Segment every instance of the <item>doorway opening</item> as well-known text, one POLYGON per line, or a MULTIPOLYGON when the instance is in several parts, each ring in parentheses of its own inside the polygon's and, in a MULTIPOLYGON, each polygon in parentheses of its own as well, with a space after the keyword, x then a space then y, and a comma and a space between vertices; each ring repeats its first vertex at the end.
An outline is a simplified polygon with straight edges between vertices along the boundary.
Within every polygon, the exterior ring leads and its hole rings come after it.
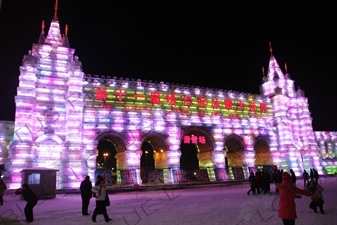
POLYGON ((256 166, 273 165, 273 160, 272 156, 268 142, 264 139, 263 138, 259 138, 255 141, 254 145, 255 155, 255 164, 256 166))

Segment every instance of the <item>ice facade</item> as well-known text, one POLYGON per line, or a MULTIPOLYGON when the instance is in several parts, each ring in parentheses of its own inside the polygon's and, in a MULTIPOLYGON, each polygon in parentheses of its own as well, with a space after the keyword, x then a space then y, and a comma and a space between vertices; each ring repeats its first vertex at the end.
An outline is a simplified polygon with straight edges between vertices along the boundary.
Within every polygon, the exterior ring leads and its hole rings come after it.
MULTIPOLYGON (((96 167, 97 145, 102 138, 109 138, 117 148, 116 160, 118 169, 136 169, 140 185, 140 170, 141 144, 150 138, 158 153, 155 157, 156 168, 164 168, 168 175, 167 182, 172 182, 171 169, 179 169, 181 155, 180 144, 188 140, 197 143, 202 140, 206 145, 198 145, 199 150, 198 157, 200 167, 215 168, 225 168, 229 160, 230 167, 242 167, 246 174, 247 168, 259 165, 275 165, 286 170, 292 168, 298 176, 306 169, 316 168, 320 174, 337 172, 336 149, 336 140, 337 132, 314 132, 307 99, 302 90, 296 88, 288 73, 284 74, 273 55, 270 58, 267 76, 263 78, 260 95, 158 82, 85 75, 82 69, 82 65, 69 43, 67 25, 65 35, 61 35, 59 20, 55 16, 46 37, 44 33, 44 24, 39 40, 25 56, 20 67, 19 84, 15 98, 16 107, 15 122, 0 122, 0 136, 2 143, 0 164, 5 162, 7 182, 12 190, 21 184, 21 170, 26 168, 45 167, 58 170, 57 189, 78 188, 85 174, 93 175, 96 167), (265 142, 267 151, 257 152, 257 142, 265 142), (240 151, 236 154, 235 149, 240 151)), ((210 169, 211 179, 215 174, 210 169)))

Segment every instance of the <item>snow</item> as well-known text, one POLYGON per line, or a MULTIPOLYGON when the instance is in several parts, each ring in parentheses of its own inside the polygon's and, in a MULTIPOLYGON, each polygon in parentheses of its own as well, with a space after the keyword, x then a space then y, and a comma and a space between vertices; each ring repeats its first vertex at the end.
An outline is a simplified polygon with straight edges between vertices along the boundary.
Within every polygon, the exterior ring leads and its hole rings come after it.
MULTIPOLYGON (((110 195, 111 206, 107 207, 109 216, 113 220, 107 224, 128 225, 153 225, 157 224, 166 225, 205 225, 215 225, 219 224, 238 225, 275 225, 282 225, 282 221, 277 216, 278 196, 274 191, 274 185, 271 185, 272 193, 264 195, 255 195, 247 196, 248 184, 241 184, 230 186, 211 186, 196 188, 173 190, 166 190, 119 193, 110 195)), ((35 221, 31 224, 42 225, 54 225, 58 224, 69 225, 81 225, 94 224, 91 220, 91 216, 81 216, 81 199, 79 194, 71 195, 57 195, 56 199, 46 200, 40 200, 38 204, 34 209, 34 215, 35 221)), ((325 201, 325 214, 315 213, 309 208, 310 199, 304 196, 300 199, 296 199, 298 219, 295 224, 316 225, 337 225, 337 177, 321 178, 321 184, 325 189, 323 193, 325 201)), ((8 193, 4 198, 4 205, 0 207, 0 225, 12 225, 25 224, 23 210, 25 202, 20 200, 18 196, 8 193), (15 218, 22 223, 15 222, 15 218)), ((91 199, 88 213, 92 213, 95 207, 95 200, 91 199)), ((102 215, 97 215, 97 224, 106 224, 102 215)), ((297 184, 299 188, 303 188, 303 181, 299 180, 297 184)))

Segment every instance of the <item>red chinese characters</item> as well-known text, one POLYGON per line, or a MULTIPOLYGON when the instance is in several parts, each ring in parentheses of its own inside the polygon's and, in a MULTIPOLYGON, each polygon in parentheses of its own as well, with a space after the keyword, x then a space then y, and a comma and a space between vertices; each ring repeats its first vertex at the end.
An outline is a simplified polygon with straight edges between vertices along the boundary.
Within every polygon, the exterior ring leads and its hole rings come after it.
POLYGON ((166 102, 167 102, 171 105, 176 105, 176 97, 172 92, 171 94, 167 94, 166 97, 166 102))
POLYGON ((220 106, 220 101, 216 98, 217 99, 212 99, 212 107, 215 108, 219 108, 220 106))
POLYGON ((192 97, 190 96, 184 95, 183 98, 183 102, 184 106, 191 106, 192 104, 192 97))
POLYGON ((158 104, 156 105, 160 104, 161 100, 160 102, 160 92, 151 92, 150 95, 150 102, 153 104, 158 104))
POLYGON ((232 109, 232 100, 227 98, 224 100, 225 108, 225 109, 230 110, 232 109))
POLYGON ((244 111, 244 102, 241 101, 241 99, 238 103, 238 110, 244 111))
POLYGON ((266 113, 267 112, 267 108, 265 103, 260 103, 260 112, 262 113, 266 113))
POLYGON ((107 95, 106 90, 108 89, 104 88, 96 88, 95 91, 95 100, 105 100, 107 99, 107 95))
POLYGON ((207 101, 206 97, 199 97, 198 100, 198 107, 201 108, 206 108, 207 104, 207 101))
POLYGON ((183 143, 186 144, 206 144, 206 137, 204 136, 193 136, 195 135, 187 136, 185 135, 183 138, 183 143))
POLYGON ((121 89, 117 91, 116 90, 115 95, 118 97, 119 101, 122 101, 123 97, 127 94, 122 90, 121 89))
POLYGON ((164 180, 162 179, 163 175, 164 174, 162 174, 156 170, 154 170, 153 173, 150 174, 150 178, 151 178, 149 182, 151 183, 155 183, 159 181, 160 183, 164 183, 164 180))
POLYGON ((250 111, 252 112, 256 112, 256 104, 254 102, 250 102, 249 105, 250 111))

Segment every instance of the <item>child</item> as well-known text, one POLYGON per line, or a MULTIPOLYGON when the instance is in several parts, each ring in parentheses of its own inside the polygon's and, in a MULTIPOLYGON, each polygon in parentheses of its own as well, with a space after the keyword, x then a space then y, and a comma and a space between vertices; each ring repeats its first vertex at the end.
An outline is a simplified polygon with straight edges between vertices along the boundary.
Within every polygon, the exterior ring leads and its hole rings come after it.
POLYGON ((315 213, 317 213, 317 207, 319 207, 321 213, 324 214, 324 210, 323 207, 324 201, 322 193, 324 189, 323 187, 315 183, 315 181, 311 181, 309 187, 310 192, 314 195, 312 197, 312 201, 309 206, 309 207, 314 210, 315 213))
POLYGON ((7 187, 3 180, 1 178, 0 181, 0 205, 3 205, 3 199, 4 193, 7 188, 7 187))

